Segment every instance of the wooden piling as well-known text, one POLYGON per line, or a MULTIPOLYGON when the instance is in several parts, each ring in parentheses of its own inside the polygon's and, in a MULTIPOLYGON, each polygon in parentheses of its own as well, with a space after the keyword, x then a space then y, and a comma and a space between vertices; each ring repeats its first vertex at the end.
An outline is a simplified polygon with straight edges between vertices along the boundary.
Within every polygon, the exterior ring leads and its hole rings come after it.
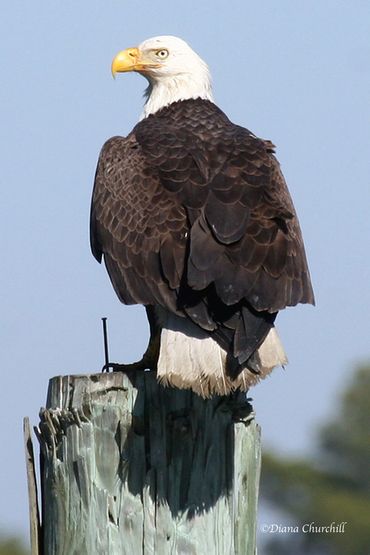
POLYGON ((160 387, 151 371, 131 374, 113 373, 56 377, 50 380, 46 408, 41 410, 37 434, 41 445, 42 555, 255 555, 257 502, 260 470, 260 432, 244 394, 231 398, 215 397, 206 401, 192 392, 160 387))

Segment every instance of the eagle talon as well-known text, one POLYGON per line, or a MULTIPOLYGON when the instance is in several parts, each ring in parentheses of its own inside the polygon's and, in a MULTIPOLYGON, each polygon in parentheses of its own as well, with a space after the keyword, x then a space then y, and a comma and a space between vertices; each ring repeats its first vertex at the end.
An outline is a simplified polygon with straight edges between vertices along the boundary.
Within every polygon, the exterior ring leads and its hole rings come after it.
POLYGON ((106 365, 105 363, 101 370, 102 373, 107 372, 107 374, 110 370, 114 371, 118 371, 117 367, 121 366, 125 366, 117 363, 107 363, 106 365))
POLYGON ((109 372, 110 370, 113 372, 122 372, 139 371, 143 371, 147 370, 156 371, 156 362, 146 358, 144 358, 139 361, 132 363, 127 364, 115 363, 111 363, 105 364, 102 368, 101 372, 109 372))

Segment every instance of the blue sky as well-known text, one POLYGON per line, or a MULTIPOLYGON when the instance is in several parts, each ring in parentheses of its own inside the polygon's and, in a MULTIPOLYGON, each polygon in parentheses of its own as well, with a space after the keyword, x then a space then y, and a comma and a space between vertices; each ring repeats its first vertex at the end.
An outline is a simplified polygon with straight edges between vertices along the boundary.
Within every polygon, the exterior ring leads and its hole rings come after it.
POLYGON ((0 25, 1 109, 0 152, 2 267, 1 275, 1 364, 0 419, 1 425, 0 530, 27 532, 28 521, 21 418, 26 415, 37 425, 39 408, 45 404, 48 379, 56 374, 97 372, 103 361, 100 316, 109 316, 111 358, 120 361, 134 360, 142 354, 148 336, 143 308, 122 306, 116 298, 104 269, 90 255, 88 239, 89 206, 96 161, 101 145, 110 135, 127 134, 140 116, 145 82, 139 75, 120 76, 114 83, 109 70, 114 53, 158 34, 175 34, 187 40, 211 66, 216 101, 232 120, 273 141, 301 220, 318 307, 296 307, 278 315, 278 326, 291 362, 285 371, 278 370, 251 393, 262 430, 264 445, 285 453, 311 455, 316 424, 334 411, 335 394, 344 386, 353 363, 370 356, 368 319, 370 271, 369 253, 369 88, 369 7, 365 1, 348 2, 329 0, 242 2, 231 1, 143 2, 73 0, 25 2, 3 2, 0 25))

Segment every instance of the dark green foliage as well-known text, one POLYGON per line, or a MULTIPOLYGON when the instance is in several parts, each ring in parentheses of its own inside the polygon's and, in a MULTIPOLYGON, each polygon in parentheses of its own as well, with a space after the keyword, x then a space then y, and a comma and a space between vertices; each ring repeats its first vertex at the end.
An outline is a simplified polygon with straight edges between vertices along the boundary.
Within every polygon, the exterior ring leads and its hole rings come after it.
POLYGON ((4 539, 0 539, 0 555, 25 555, 28 553, 27 552, 19 540, 14 538, 10 538, 4 539))
POLYGON ((369 553, 370 539, 369 517, 370 513, 370 487, 369 480, 370 460, 369 437, 370 407, 370 365, 359 367, 355 372, 351 383, 342 395, 336 416, 332 421, 321 428, 318 454, 315 461, 281 459, 266 453, 263 458, 262 475, 262 494, 265 499, 293 517, 301 530, 303 525, 312 522, 319 526, 329 525, 333 522, 337 524, 346 522, 344 533, 314 533, 284 534, 284 546, 280 539, 274 536, 274 545, 270 543, 267 553, 290 555, 308 554, 339 555, 364 555, 369 553))
POLYGON ((320 439, 323 461, 328 468, 335 468, 337 474, 341 475, 343 480, 350 479, 353 487, 366 492, 370 496, 370 407, 369 403, 370 395, 370 365, 358 367, 352 383, 342 396, 337 418, 322 428, 320 434, 320 439))

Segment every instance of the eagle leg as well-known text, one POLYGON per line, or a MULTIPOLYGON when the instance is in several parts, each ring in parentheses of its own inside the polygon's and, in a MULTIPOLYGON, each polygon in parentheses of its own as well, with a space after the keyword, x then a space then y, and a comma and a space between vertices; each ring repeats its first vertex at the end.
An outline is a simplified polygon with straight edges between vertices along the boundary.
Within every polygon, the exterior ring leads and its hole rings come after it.
POLYGON ((150 306, 145 306, 150 328, 150 337, 148 346, 143 356, 139 361, 127 364, 108 362, 110 363, 103 365, 102 372, 109 372, 110 369, 114 372, 119 372, 142 371, 149 370, 156 371, 159 356, 160 342, 161 329, 157 324, 154 312, 154 307, 150 306))

